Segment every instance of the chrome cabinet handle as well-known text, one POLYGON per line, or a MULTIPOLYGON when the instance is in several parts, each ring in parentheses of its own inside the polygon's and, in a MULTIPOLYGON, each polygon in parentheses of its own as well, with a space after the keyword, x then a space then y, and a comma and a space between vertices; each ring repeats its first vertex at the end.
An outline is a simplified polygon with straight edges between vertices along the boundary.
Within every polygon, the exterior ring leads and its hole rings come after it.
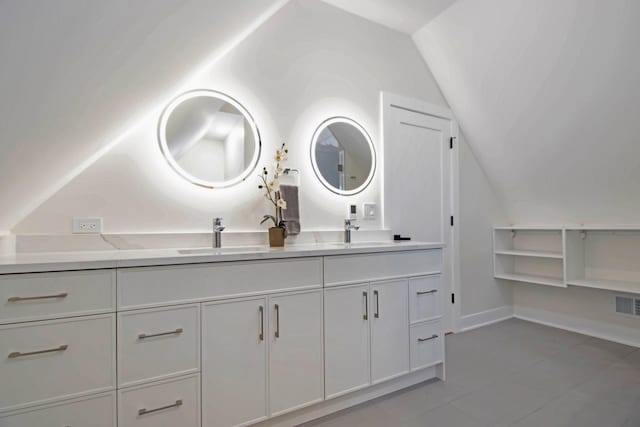
POLYGON ((438 292, 438 290, 436 289, 432 290, 426 291, 419 292, 421 291, 417 292, 418 297, 419 296, 422 295, 433 294, 438 292))
POLYGON ((260 341, 264 341, 264 308, 263 306, 259 306, 260 320, 260 328, 259 339, 260 341))
POLYGON ((183 399, 178 399, 180 400, 176 400, 174 404, 172 404, 157 408, 148 410, 148 409, 143 408, 138 410, 138 415, 141 416, 153 413, 164 410, 182 406, 183 404, 183 399))
POLYGON ((138 335, 138 339, 142 340, 145 339, 156 337, 181 334, 183 332, 183 328, 178 328, 172 331, 164 332, 159 333, 149 334, 142 333, 138 335))
POLYGON ((374 293, 376 308, 374 315, 375 318, 379 318, 379 293, 376 289, 374 292, 374 293))
POLYGON ((368 295, 367 291, 363 291, 364 303, 364 309, 363 320, 368 320, 368 295))
POLYGON ((29 301, 33 300, 50 299, 63 299, 67 297, 68 293, 64 292, 66 293, 62 293, 53 295, 31 296, 33 297, 12 297, 8 298, 7 302, 14 302, 29 301))
POLYGON ((29 356, 49 353, 58 352, 62 352, 68 349, 68 345, 62 345, 56 348, 35 351, 29 352, 13 352, 8 355, 8 358, 15 358, 29 356))
POLYGON ((279 305, 277 304, 274 305, 276 317, 276 324, 275 337, 278 338, 280 337, 280 324, 279 313, 280 315, 279 305))
POLYGON ((430 337, 426 338, 418 338, 418 342, 424 342, 432 340, 438 338, 438 335, 435 334, 430 337))

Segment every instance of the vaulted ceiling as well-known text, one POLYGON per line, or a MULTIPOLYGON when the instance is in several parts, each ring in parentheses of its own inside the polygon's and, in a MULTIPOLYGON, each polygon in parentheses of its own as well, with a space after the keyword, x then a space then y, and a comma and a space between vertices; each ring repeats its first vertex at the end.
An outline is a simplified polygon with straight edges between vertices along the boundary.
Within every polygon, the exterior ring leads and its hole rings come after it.
MULTIPOLYGON (((323 1, 412 36, 461 125, 464 134, 513 220, 537 222, 639 222, 640 200, 637 189, 640 178, 640 55, 637 44, 640 39, 640 2, 632 0, 331 0, 323 1)), ((9 229, 131 126, 148 106, 157 104, 178 89, 186 76, 208 63, 279 10, 288 0, 157 0, 150 2, 122 0, 74 0, 40 1, 0 0, 0 141, 0 231, 9 229)))
POLYGON ((640 44, 640 1, 631 0, 460 0, 413 36, 425 58, 482 166, 515 222, 544 223, 640 223, 640 44))
POLYGON ((326 2, 340 8, 348 12, 358 15, 372 21, 410 35, 425 25, 454 3, 457 0, 322 0, 326 2))
POLYGON ((0 230, 7 230, 75 174, 79 168, 139 119, 139 113, 175 92, 183 79, 213 59, 237 40, 278 10, 287 0, 157 0, 151 1, 109 0, 72 0, 38 1, 6 0, 0 2, 0 102, 0 230))

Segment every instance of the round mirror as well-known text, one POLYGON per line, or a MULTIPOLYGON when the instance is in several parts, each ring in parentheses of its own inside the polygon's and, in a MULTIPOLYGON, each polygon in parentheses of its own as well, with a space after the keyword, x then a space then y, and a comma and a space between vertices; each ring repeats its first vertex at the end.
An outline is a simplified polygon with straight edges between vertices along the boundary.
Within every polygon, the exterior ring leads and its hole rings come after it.
POLYGON ((196 90, 182 94, 169 103, 161 115, 158 130, 160 148, 168 162, 175 171, 194 184, 209 188, 219 188, 231 186, 244 180, 255 169, 260 155, 261 145, 259 132, 252 117, 244 107, 231 97, 213 90, 196 90))
POLYGON ((375 150, 371 138, 362 126, 349 118, 341 117, 335 117, 327 120, 318 127, 313 136, 311 147, 311 159, 314 170, 319 180, 332 192, 343 195, 351 195, 359 193, 366 188, 372 179, 375 172, 376 161, 375 150))

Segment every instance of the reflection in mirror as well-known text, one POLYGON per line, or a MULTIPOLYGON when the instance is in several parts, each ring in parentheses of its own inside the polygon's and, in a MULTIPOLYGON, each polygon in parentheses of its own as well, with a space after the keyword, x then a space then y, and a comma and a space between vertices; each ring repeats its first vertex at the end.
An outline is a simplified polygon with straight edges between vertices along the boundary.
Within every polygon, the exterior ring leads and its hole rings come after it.
POLYGON ((374 148, 371 139, 362 126, 350 119, 342 117, 334 117, 322 123, 316 131, 313 137, 311 147, 311 157, 314 170, 320 181, 330 190, 336 193, 346 195, 357 194, 368 186, 374 174, 376 161, 374 148))
POLYGON ((164 111, 159 124, 159 140, 162 151, 170 165, 181 175, 195 184, 210 188, 226 187, 244 180, 254 169, 258 161, 261 143, 258 130, 250 114, 235 100, 221 93, 209 90, 196 90, 181 95, 172 101, 164 111))

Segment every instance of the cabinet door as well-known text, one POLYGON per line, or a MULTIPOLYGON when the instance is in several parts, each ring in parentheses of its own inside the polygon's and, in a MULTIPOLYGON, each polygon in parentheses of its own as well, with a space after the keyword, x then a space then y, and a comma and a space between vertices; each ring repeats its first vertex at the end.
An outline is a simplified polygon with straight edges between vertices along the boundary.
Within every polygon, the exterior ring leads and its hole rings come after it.
POLYGON ((371 311, 373 315, 371 319, 371 369, 373 384, 409 372, 410 367, 409 344, 408 284, 407 280, 372 283, 371 288, 371 311))
POLYGON ((370 368, 369 323, 369 285, 364 285, 330 288, 325 289, 324 309, 325 315, 324 321, 325 351, 325 392, 328 399, 361 388, 370 384, 370 368))
POLYGON ((266 418, 267 414, 266 383, 267 374, 266 315, 267 306, 265 297, 204 305, 202 312, 202 391, 203 425, 225 427, 243 425, 266 418))
POLYGON ((275 415, 322 400, 324 394, 323 379, 322 290, 308 292, 282 295, 270 297, 270 331, 269 335, 270 345, 270 413, 275 415))

